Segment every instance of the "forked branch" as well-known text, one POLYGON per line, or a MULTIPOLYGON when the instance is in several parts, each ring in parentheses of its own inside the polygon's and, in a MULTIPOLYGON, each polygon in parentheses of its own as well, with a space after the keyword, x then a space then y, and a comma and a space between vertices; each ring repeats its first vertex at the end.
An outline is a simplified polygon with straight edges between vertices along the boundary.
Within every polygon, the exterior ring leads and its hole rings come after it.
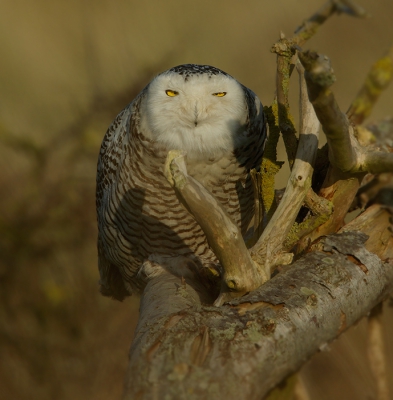
MULTIPOLYGON (((345 114, 340 111, 329 87, 335 79, 327 59, 314 53, 301 53, 300 58, 306 70, 307 97, 304 78, 301 70, 302 120, 296 156, 293 149, 290 158, 292 172, 284 197, 257 243, 248 252, 239 230, 214 197, 198 182, 187 174, 184 153, 170 152, 164 173, 179 197, 201 226, 224 271, 221 293, 216 305, 248 291, 255 291, 218 308, 203 306, 211 303, 200 284, 166 273, 151 278, 142 296, 141 314, 131 352, 126 390, 124 399, 164 397, 211 398, 239 398, 260 399, 284 378, 295 371, 322 345, 335 338, 369 311, 393 290, 391 211, 378 205, 372 206, 343 229, 341 234, 328 237, 310 246, 311 252, 260 287, 269 277, 271 267, 279 263, 288 263, 291 259, 285 246, 285 239, 305 199, 309 201, 316 214, 320 209, 317 196, 310 189, 320 120, 326 135, 332 164, 321 193, 338 205, 328 223, 308 237, 314 239, 338 230, 360 183, 363 171, 393 171, 391 154, 369 150, 360 145, 353 134, 353 129, 345 114)), ((322 22, 335 12, 344 12, 359 16, 365 13, 350 1, 331 0, 296 32, 295 42, 291 43, 282 37, 280 43, 290 46, 282 49, 285 60, 278 92, 279 104, 288 104, 284 84, 291 74, 291 59, 296 47, 313 35, 322 22)), ((325 212, 331 205, 323 204, 325 212)), ((362 115, 358 110, 351 115, 362 115)))
POLYGON ((203 230, 210 246, 219 260, 223 270, 222 285, 219 298, 215 304, 220 305, 225 301, 235 296, 239 296, 255 289, 264 283, 268 278, 266 272, 253 261, 245 244, 240 230, 213 195, 192 177, 188 175, 185 160, 185 154, 178 151, 171 151, 168 155, 164 173, 168 180, 174 188, 178 197, 192 214, 203 230))
POLYGON ((265 265, 268 272, 276 265, 281 264, 287 264, 292 260, 290 255, 285 256, 285 251, 284 242, 295 220, 307 194, 311 187, 311 181, 316 153, 318 148, 318 137, 320 124, 308 99, 307 90, 304 79, 303 72, 303 68, 299 65, 300 97, 300 113, 301 117, 299 143, 297 150, 296 157, 286 189, 282 199, 276 211, 258 241, 251 250, 251 254, 254 260, 259 264, 265 265))
POLYGON ((333 166, 344 172, 354 173, 363 172, 377 173, 393 171, 393 154, 381 152, 374 149, 370 150, 361 146, 354 136, 353 128, 345 114, 341 112, 338 106, 333 93, 330 89, 335 80, 335 76, 327 57, 313 52, 308 51, 299 53, 299 57, 306 71, 305 76, 310 100, 321 123, 326 136, 329 147, 329 159, 333 166))
POLYGON ((287 153, 290 169, 295 160, 297 144, 296 131, 290 114, 289 101, 289 80, 296 62, 296 50, 300 48, 305 42, 315 35, 320 26, 332 16, 336 14, 344 13, 356 17, 365 17, 366 13, 364 9, 357 5, 352 0, 329 0, 315 13, 310 17, 295 31, 295 35, 290 38, 286 38, 282 32, 279 41, 274 44, 271 51, 277 54, 276 94, 278 108, 279 124, 287 153))

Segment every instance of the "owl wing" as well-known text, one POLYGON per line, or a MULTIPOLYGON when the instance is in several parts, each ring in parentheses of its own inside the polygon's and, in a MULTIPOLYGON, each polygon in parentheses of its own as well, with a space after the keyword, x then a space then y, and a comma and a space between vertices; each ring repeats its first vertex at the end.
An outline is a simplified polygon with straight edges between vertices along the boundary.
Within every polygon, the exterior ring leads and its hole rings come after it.
MULTIPOLYGON (((132 153, 130 144, 133 140, 134 130, 139 122, 139 107, 145 91, 142 91, 140 95, 129 105, 119 113, 106 132, 100 149, 97 167, 96 192, 96 203, 98 227, 98 264, 100 275, 100 290, 103 295, 110 296, 120 300, 131 294, 125 287, 124 278, 120 271, 127 271, 121 266, 130 264, 129 258, 132 252, 130 244, 119 227, 118 211, 125 193, 131 189, 129 180, 124 179, 124 171, 128 172, 127 164, 132 153), (117 251, 120 246, 123 252, 117 251)), ((140 222, 137 215, 132 214, 132 225, 138 227, 140 222)))
POLYGON ((261 102, 254 92, 243 86, 245 93, 246 100, 248 111, 248 119, 247 123, 248 127, 248 134, 251 139, 246 149, 242 149, 245 165, 248 170, 255 168, 259 170, 262 158, 265 143, 267 136, 266 121, 261 102))
POLYGON ((99 211, 103 203, 106 199, 115 180, 119 166, 122 164, 124 155, 123 149, 127 138, 127 132, 129 128, 132 111, 132 103, 121 111, 109 127, 104 137, 100 148, 97 166, 96 189, 96 202, 97 214, 99 211))
POLYGON ((243 235, 245 238, 250 236, 254 225, 254 213, 255 207, 254 190, 250 174, 249 173, 251 169, 260 170, 265 143, 267 136, 266 121, 262 105, 258 97, 249 89, 243 86, 248 111, 247 126, 247 135, 249 139, 246 145, 235 150, 235 155, 240 166, 245 168, 246 175, 243 187, 239 185, 237 192, 239 200, 240 212, 235 213, 234 218, 240 218, 239 222, 241 226, 243 235))

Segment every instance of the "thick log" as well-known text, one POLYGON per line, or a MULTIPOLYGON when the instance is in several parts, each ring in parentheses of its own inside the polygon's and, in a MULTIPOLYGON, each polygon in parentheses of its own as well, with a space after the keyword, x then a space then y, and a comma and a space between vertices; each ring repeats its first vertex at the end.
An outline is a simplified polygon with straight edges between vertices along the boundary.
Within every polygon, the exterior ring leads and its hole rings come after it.
POLYGON ((361 233, 346 232, 327 237, 318 250, 308 254, 255 291, 220 308, 202 305, 198 290, 176 277, 169 275, 162 275, 150 281, 143 295, 141 309, 142 318, 137 327, 135 340, 131 352, 124 399, 175 399, 183 397, 189 399, 219 398, 234 399, 260 399, 284 378, 298 369, 310 357, 366 314, 393 290, 393 263, 384 263, 364 247, 367 236, 361 233))

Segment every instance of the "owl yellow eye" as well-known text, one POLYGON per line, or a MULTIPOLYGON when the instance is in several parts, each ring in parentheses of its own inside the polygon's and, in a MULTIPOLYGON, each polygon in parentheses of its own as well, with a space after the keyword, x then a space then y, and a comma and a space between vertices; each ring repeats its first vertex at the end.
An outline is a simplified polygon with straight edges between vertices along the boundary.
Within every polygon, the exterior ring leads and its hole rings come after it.
POLYGON ((222 97, 226 95, 228 93, 224 92, 216 92, 218 93, 213 93, 214 96, 218 97, 222 97))
POLYGON ((165 93, 170 97, 174 97, 178 95, 179 93, 176 91, 170 90, 166 90, 165 93))

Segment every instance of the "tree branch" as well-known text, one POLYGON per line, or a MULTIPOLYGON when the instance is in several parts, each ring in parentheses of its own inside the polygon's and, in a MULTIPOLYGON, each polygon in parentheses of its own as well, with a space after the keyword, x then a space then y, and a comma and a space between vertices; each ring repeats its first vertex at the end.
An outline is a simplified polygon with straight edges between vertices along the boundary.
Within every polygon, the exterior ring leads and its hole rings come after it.
POLYGON ((197 291, 177 278, 165 273, 149 282, 142 298, 143 318, 138 324, 136 336, 131 352, 124 399, 171 398, 185 397, 189 399, 214 398, 236 399, 241 398, 260 399, 284 378, 295 371, 313 354, 327 342, 331 341, 364 315, 383 299, 393 288, 393 264, 385 263, 364 248, 363 243, 366 239, 365 235, 349 232, 329 237, 319 246, 320 250, 309 254, 250 294, 219 308, 201 306, 197 291), (166 306, 179 303, 179 307, 173 308, 166 311, 166 306), (163 284, 167 285, 166 290, 162 289, 163 284))
MULTIPOLYGON (((313 107, 305 100, 302 113, 305 118, 290 179, 282 200, 259 240, 248 252, 238 228, 211 194, 187 173, 183 153, 171 152, 168 156, 165 173, 180 199, 199 223, 224 270, 221 292, 216 305, 251 290, 255 291, 220 307, 211 307, 212 300, 199 281, 176 277, 165 271, 149 280, 142 297, 141 314, 131 352, 124 399, 145 398, 239 398, 259 399, 298 368, 322 346, 334 339, 373 308, 393 290, 393 244, 390 209, 374 205, 336 234, 310 245, 310 240, 339 229, 361 181, 365 171, 388 171, 393 169, 392 155, 362 147, 356 139, 348 119, 339 109, 330 88, 335 79, 327 58, 307 51, 299 55, 306 72, 308 95, 313 107), (311 178, 317 146, 319 119, 327 137, 331 166, 320 193, 336 207, 329 221, 304 239, 311 252, 261 286, 269 277, 271 266, 281 263, 287 254, 284 241, 306 197, 316 210, 315 193, 311 191, 311 178), (370 238, 363 234, 351 230, 366 232, 370 238)), ((317 27, 334 12, 346 12, 352 15, 364 14, 350 1, 329 1, 321 14, 313 17, 298 31, 294 42, 286 41, 283 35, 276 50, 285 52, 278 57, 279 73, 277 92, 281 131, 290 133, 285 140, 290 164, 295 158, 294 146, 288 145, 294 137, 294 129, 284 126, 289 116, 279 109, 283 104, 287 113, 287 85, 291 70, 290 63, 295 47, 314 34, 317 27)), ((302 97, 306 97, 303 82, 302 97)), ((260 188, 259 181, 255 180, 255 186, 260 188)), ((361 115, 357 108, 353 115, 361 115)), ((259 215, 256 226, 259 230, 259 215)))
POLYGON ((296 157, 286 189, 282 199, 273 216, 258 241, 251 249, 251 256, 260 264, 265 265, 266 270, 270 273, 271 268, 282 263, 288 264, 293 258, 286 256, 284 260, 279 253, 285 253, 284 242, 293 224, 304 201, 305 197, 311 186, 311 180, 315 158, 318 147, 319 122, 311 104, 308 100, 306 85, 304 79, 303 69, 299 64, 300 96, 300 134, 296 157))
POLYGON ((368 149, 361 146, 354 136, 353 129, 346 116, 339 108, 330 87, 335 82, 335 77, 328 58, 313 52, 308 51, 299 53, 299 57, 306 71, 305 75, 307 83, 309 96, 310 100, 314 107, 316 113, 326 135, 329 148, 329 159, 333 166, 344 172, 354 173, 363 172, 377 173, 384 172, 389 172, 393 170, 393 154, 375 151, 375 149, 368 149))
POLYGON ((372 66, 368 74, 362 87, 356 97, 353 101, 347 113, 349 119, 354 125, 358 125, 364 122, 364 121, 370 114, 382 91, 386 89, 391 81, 393 76, 393 46, 391 46, 387 53, 372 66))
POLYGON ((280 135, 280 129, 278 125, 278 113, 277 104, 274 104, 270 107, 264 106, 264 111, 267 121, 269 134, 267 138, 260 169, 261 172, 252 173, 258 182, 254 186, 254 190, 258 190, 258 197, 261 197, 263 205, 263 210, 262 223, 258 230, 260 232, 255 232, 253 244, 257 241, 260 236, 261 232, 267 225, 274 213, 277 207, 277 203, 275 197, 275 177, 278 172, 284 163, 277 160, 277 147, 280 135))
POLYGON ((277 54, 276 94, 277 99, 279 126, 282 133, 290 167, 291 169, 295 159, 297 144, 296 132, 289 109, 289 80, 296 62, 296 50, 314 35, 322 24, 333 15, 343 13, 353 16, 362 17, 366 16, 366 11, 350 0, 329 0, 314 14, 309 18, 295 31, 295 35, 287 40, 282 32, 279 41, 273 45, 271 51, 277 54))
POLYGON ((219 298, 217 300, 216 305, 221 305, 223 301, 233 297, 238 296, 255 289, 264 283, 269 278, 264 270, 254 263, 245 244, 240 230, 217 200, 195 179, 188 175, 184 158, 185 154, 178 151, 169 151, 164 172, 167 179, 175 189, 177 195, 196 220, 203 230, 210 246, 219 260, 224 271, 222 279, 222 284, 219 298))

